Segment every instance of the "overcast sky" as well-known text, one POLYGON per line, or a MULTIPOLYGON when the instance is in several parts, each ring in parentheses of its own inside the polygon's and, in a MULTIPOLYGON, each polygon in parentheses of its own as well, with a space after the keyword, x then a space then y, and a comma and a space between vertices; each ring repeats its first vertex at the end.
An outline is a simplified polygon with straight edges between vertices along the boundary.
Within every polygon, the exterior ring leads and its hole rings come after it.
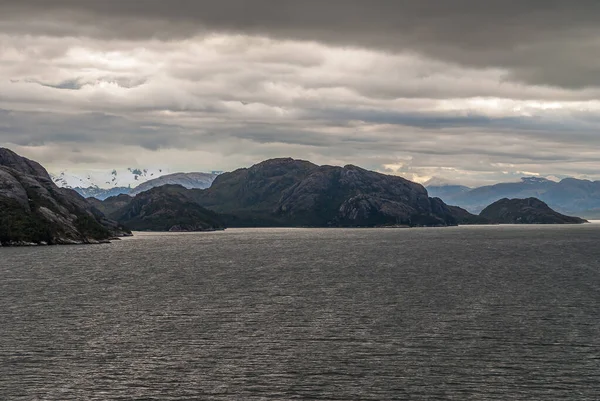
POLYGON ((217 0, 0 0, 0 144, 43 163, 50 171, 166 166, 172 171, 230 170, 273 157, 293 156, 322 164, 353 164, 422 181, 434 176, 471 185, 510 180, 523 175, 570 176, 600 179, 600 0, 509 0, 217 0))

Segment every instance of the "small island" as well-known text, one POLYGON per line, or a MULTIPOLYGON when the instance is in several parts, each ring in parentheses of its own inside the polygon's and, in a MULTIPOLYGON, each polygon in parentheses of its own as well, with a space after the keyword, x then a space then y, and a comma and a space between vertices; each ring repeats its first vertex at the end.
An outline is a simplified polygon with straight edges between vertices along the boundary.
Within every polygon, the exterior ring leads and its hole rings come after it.
POLYGON ((578 224, 587 223, 587 221, 578 217, 567 216, 559 213, 550 208, 546 203, 536 198, 531 197, 524 199, 512 199, 504 198, 499 200, 488 206, 480 213, 480 217, 487 218, 490 222, 498 224, 578 224))

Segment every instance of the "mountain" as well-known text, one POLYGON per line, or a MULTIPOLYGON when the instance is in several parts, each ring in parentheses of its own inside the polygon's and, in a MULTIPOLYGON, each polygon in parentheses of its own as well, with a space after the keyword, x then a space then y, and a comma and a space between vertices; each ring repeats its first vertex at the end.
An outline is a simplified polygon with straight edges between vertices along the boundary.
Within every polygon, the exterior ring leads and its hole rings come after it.
POLYGON ((503 183, 475 188, 469 190, 448 188, 428 187, 430 194, 440 197, 444 202, 457 205, 466 209, 473 213, 478 213, 487 205, 503 198, 524 198, 535 197, 545 202, 552 208, 562 213, 581 215, 590 218, 600 215, 600 181, 593 181, 570 178, 566 178, 558 182, 536 177, 523 177, 521 182, 503 183))
POLYGON ((439 198, 431 198, 433 210, 441 209, 444 214, 452 215, 457 225, 488 224, 492 223, 486 218, 481 216, 471 214, 466 210, 457 206, 451 206, 447 205, 439 198))
MULTIPOLYGON (((120 208, 109 215, 131 229, 143 231, 211 231, 224 229, 225 225, 215 213, 202 207, 189 198, 189 190, 181 186, 175 185, 165 185, 140 193, 120 208)), ((104 202, 118 202, 120 198, 110 198, 104 202)), ((119 195, 122 200, 127 195, 119 195)))
POLYGON ((115 236, 127 233, 119 224, 104 217, 104 215, 73 190, 57 187, 48 173, 40 164, 20 156, 8 149, 0 148, 0 244, 5 245, 34 244, 60 244, 93 243, 107 240, 115 236))
POLYGON ((136 187, 128 193, 133 197, 142 192, 144 192, 155 187, 166 185, 179 185, 189 189, 204 189, 210 187, 218 174, 210 173, 193 172, 191 173, 176 173, 162 176, 145 182, 136 187))
POLYGON ((80 187, 71 188, 78 193, 85 198, 93 198, 101 200, 114 196, 117 196, 123 194, 128 194, 133 190, 128 187, 118 187, 106 189, 97 187, 90 187, 84 188, 80 187))
POLYGON ((565 216, 551 209, 547 204, 536 198, 518 199, 509 199, 505 198, 495 202, 484 209, 480 214, 480 216, 489 220, 494 223, 507 224, 579 224, 584 223, 587 221, 577 217, 565 216))
POLYGON ((219 175, 210 188, 203 190, 192 190, 194 200, 201 205, 229 217, 228 223, 232 226, 309 226, 328 227, 401 225, 412 226, 439 226, 454 225, 466 220, 479 218, 463 210, 450 208, 438 199, 430 199, 424 187, 400 177, 381 174, 350 165, 344 167, 330 166, 318 166, 307 161, 283 158, 268 160, 250 167, 219 175))

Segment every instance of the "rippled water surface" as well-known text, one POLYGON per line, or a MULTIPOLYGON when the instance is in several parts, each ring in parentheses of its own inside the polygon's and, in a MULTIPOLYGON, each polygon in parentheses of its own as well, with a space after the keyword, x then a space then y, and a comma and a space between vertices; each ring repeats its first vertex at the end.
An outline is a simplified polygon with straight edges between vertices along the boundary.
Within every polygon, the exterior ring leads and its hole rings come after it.
POLYGON ((144 234, 108 245, 0 249, 0 400, 294 400, 432 400, 600 400, 600 225, 581 226, 512 227, 508 226, 431 229, 293 229, 231 230, 215 233, 179 234, 144 234))

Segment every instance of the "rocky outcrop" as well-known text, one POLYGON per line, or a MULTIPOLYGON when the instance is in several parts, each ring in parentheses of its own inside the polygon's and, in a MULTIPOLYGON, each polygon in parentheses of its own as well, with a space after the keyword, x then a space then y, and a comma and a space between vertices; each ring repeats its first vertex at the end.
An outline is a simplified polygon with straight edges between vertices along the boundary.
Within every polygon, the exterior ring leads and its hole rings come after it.
POLYGON ((127 232, 117 223, 108 219, 100 212, 74 191, 57 187, 45 169, 38 163, 20 156, 8 149, 0 148, 0 241, 3 245, 20 244, 57 244, 94 243, 107 240, 116 236, 123 235, 127 232))
POLYGON ((468 219, 469 213, 461 209, 444 208, 439 206, 447 206, 440 200, 431 200, 424 187, 400 177, 381 174, 350 165, 344 167, 330 166, 318 166, 309 162, 287 158, 268 160, 246 169, 241 169, 218 176, 209 189, 193 192, 193 197, 200 205, 231 217, 230 225, 275 225, 298 226, 340 226, 344 227, 397 225, 420 226, 438 226, 455 225, 468 219), (454 215, 460 209, 459 216, 454 215))
POLYGON ((489 220, 494 223, 507 224, 579 224, 584 223, 587 221, 578 217, 565 216, 551 209, 547 204, 536 198, 518 199, 512 199, 504 198, 486 207, 480 214, 480 216, 489 220))
POLYGON ((211 231, 224 229, 225 226, 216 213, 206 209, 196 203, 189 197, 190 191, 181 186, 173 185, 164 185, 139 194, 125 205, 119 209, 111 213, 110 216, 133 230, 144 231, 211 231))

